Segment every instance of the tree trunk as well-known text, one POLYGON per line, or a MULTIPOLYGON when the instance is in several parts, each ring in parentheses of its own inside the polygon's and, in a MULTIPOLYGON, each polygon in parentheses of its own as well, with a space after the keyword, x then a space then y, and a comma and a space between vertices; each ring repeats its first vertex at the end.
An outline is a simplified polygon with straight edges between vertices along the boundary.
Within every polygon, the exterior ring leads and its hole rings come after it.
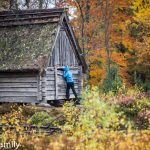
POLYGON ((111 78, 110 71, 111 67, 110 64, 111 66, 110 52, 109 43, 110 35, 109 37, 110 31, 109 33, 110 24, 111 16, 109 16, 113 14, 110 14, 110 10, 108 4, 109 0, 106 0, 106 1, 103 13, 105 14, 103 14, 104 16, 104 34, 105 42, 104 40, 106 54, 107 56, 107 73, 110 80, 111 80, 111 78))
POLYGON ((84 43, 84 24, 85 22, 84 15, 82 7, 80 3, 80 0, 76 0, 77 7, 79 8, 81 19, 81 37, 82 41, 81 39, 82 43, 82 50, 83 54, 85 54, 84 43))
POLYGON ((88 23, 89 23, 90 16, 89 12, 90 14, 89 10, 90 12, 90 3, 89 2, 91 1, 87 0, 86 1, 85 14, 85 22, 88 23))
POLYGON ((105 22, 104 29, 105 27, 104 31, 105 37, 105 49, 107 57, 107 73, 110 78, 111 78, 110 75, 110 64, 111 66, 110 54, 109 41, 109 20, 106 19, 105 22))

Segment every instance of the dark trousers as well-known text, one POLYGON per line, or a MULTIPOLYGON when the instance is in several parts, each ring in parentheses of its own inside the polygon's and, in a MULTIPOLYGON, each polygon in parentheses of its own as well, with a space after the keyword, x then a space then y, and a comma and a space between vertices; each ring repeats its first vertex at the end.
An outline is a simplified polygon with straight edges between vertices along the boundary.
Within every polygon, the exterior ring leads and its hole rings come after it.
POLYGON ((69 100, 70 95, 69 90, 70 92, 70 87, 72 89, 73 93, 74 94, 76 99, 78 99, 77 94, 74 87, 74 83, 72 82, 68 83, 67 83, 66 96, 67 100, 69 100))

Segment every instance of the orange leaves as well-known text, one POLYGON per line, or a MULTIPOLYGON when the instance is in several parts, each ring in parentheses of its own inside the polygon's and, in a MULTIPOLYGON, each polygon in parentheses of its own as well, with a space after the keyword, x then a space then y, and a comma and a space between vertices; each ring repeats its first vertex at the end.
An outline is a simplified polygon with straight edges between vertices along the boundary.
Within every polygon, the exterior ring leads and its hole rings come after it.
POLYGON ((93 50, 88 58, 90 66, 90 84, 93 85, 97 85, 104 79, 105 75, 105 69, 106 59, 106 55, 104 49, 99 49, 101 50, 93 50))
MULTIPOLYGON (((86 56, 90 66, 90 84, 97 84, 101 82, 106 72, 107 57, 105 49, 105 36, 104 32, 106 28, 104 20, 107 18, 109 21, 109 25, 107 34, 109 34, 109 49, 111 57, 112 64, 110 65, 116 64, 119 66, 120 74, 123 78, 123 80, 127 82, 131 75, 132 77, 134 71, 139 71, 139 73, 144 73, 148 70, 150 59, 149 61, 150 55, 150 44, 149 33, 150 25, 148 20, 149 16, 149 9, 148 5, 143 7, 141 4, 139 12, 133 14, 133 7, 137 7, 132 5, 130 0, 111 0, 107 1, 107 0, 102 1, 92 0, 86 0, 76 1, 68 0, 69 5, 75 7, 77 11, 74 12, 77 17, 72 21, 74 25, 75 32, 79 40, 80 45, 84 39, 85 52, 88 52, 88 55, 86 56), (78 3, 82 6, 83 18, 81 16, 79 8, 78 3), (82 39, 82 21, 84 21, 84 36, 82 39), (109 9, 106 9, 106 3, 108 4, 109 9), (122 47, 117 47, 120 43, 122 47), (127 73, 130 72, 130 75, 127 73), (143 9, 144 7, 147 9, 143 9)), ((143 0, 139 0, 140 4, 143 0)), ((136 0, 135 3, 139 3, 136 0)))
POLYGON ((126 67, 127 66, 125 61, 126 61, 123 54, 115 52, 113 52, 111 56, 112 60, 113 61, 117 64, 122 67, 126 67))

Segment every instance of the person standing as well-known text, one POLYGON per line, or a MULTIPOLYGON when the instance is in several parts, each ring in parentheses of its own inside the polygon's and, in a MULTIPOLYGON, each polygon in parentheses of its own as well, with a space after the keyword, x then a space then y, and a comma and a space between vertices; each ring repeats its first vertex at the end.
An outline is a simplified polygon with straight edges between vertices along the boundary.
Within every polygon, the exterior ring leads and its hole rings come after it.
POLYGON ((76 100, 75 99, 75 103, 76 105, 80 104, 78 100, 78 97, 74 87, 74 83, 72 74, 69 69, 69 67, 65 67, 63 70, 63 76, 66 82, 67 86, 66 91, 66 95, 67 101, 69 101, 70 93, 70 89, 72 89, 74 95, 76 100))

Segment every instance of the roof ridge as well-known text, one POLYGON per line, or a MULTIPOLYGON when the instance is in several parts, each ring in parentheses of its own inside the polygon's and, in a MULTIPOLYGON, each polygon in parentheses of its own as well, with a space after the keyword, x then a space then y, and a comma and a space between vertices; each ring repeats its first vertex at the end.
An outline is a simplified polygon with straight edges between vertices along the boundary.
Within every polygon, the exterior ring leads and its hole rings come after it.
POLYGON ((35 9, 21 10, 10 10, 0 11, 0 15, 16 15, 19 14, 17 15, 21 14, 25 14, 23 15, 27 14, 31 14, 34 13, 32 14, 37 13, 62 13, 68 10, 68 8, 54 8, 50 9, 35 9))
POLYGON ((58 23, 62 15, 65 13, 66 9, 66 8, 56 8, 54 9, 40 9, 28 10, 6 11, 0 12, 0 27, 2 27, 22 25, 38 24, 45 23, 51 23, 56 22, 58 23))

